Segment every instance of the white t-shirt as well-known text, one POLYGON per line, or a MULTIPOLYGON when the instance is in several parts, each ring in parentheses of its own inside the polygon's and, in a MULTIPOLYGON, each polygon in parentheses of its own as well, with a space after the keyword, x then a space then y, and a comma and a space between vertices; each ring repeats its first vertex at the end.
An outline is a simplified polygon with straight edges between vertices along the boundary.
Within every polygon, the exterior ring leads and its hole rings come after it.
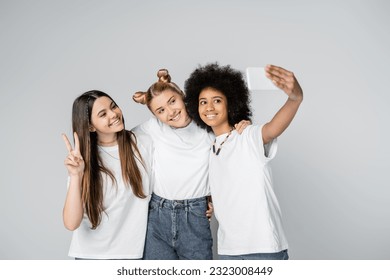
POLYGON ((153 192, 161 197, 172 200, 180 200, 197 198, 209 195, 208 172, 208 168, 209 154, 212 136, 203 129, 199 128, 194 122, 183 128, 175 129, 163 123, 153 116, 149 120, 133 129, 133 132, 137 135, 141 133, 149 134, 152 138, 154 147, 153 154, 153 192))
MULTIPOLYGON (((282 226, 280 208, 273 189, 271 172, 268 163, 275 156, 277 148, 276 138, 272 143, 267 145, 268 151, 264 151, 261 130, 262 126, 252 125, 246 128, 241 135, 234 130, 228 139, 223 145, 218 156, 211 152, 209 174, 211 194, 213 199, 215 215, 219 223, 218 234, 218 254, 225 255, 235 255, 259 253, 272 253, 287 249, 287 241, 282 226)), ((217 136, 216 145, 216 150, 225 139, 227 134, 217 136)))
MULTIPOLYGON (((104 163, 113 173, 117 181, 117 185, 114 184, 108 175, 103 174, 103 203, 106 211, 102 213, 102 219, 100 225, 92 231, 90 221, 85 213, 79 228, 74 231, 69 252, 69 256, 78 258, 97 259, 137 259, 142 258, 143 254, 147 223, 148 204, 150 199, 149 181, 147 173, 142 164, 137 161, 142 175, 144 193, 148 196, 144 199, 139 198, 134 195, 130 187, 126 187, 122 178, 118 146, 108 147, 103 147, 99 146, 99 153, 104 163)), ((142 144, 142 140, 138 139, 138 148, 145 163, 146 168, 149 169, 150 153, 142 144)))

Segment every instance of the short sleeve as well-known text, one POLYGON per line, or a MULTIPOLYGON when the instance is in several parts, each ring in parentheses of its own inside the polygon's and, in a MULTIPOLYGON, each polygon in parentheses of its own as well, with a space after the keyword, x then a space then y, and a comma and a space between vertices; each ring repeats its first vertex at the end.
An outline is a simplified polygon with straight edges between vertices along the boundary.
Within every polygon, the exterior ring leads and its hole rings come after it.
POLYGON ((258 153, 264 156, 264 160, 267 162, 271 160, 276 156, 277 148, 277 138, 274 139, 267 144, 263 144, 262 131, 263 125, 251 125, 246 128, 243 133, 247 135, 248 138, 249 136, 249 143, 252 143, 256 153, 258 153))

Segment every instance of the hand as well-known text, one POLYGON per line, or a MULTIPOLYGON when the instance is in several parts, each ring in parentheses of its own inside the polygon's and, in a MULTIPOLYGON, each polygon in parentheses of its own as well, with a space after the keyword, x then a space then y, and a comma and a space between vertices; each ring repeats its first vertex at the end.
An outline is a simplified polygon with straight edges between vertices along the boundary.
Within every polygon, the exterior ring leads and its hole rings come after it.
POLYGON ((81 155, 79 145, 79 140, 78 136, 76 132, 74 132, 75 145, 74 150, 69 140, 65 134, 62 134, 65 144, 69 153, 64 162, 70 176, 75 175, 82 175, 84 171, 85 165, 84 161, 81 155))
POLYGON ((251 121, 247 120, 243 120, 241 121, 237 124, 234 125, 234 127, 239 134, 241 134, 248 125, 251 125, 251 121))
POLYGON ((208 203, 208 207, 206 211, 206 215, 210 222, 213 213, 214 211, 213 204, 210 200, 208 203))
POLYGON ((280 67, 272 65, 267 65, 265 68, 266 75, 273 83, 287 94, 291 100, 296 101, 302 101, 303 97, 303 93, 301 88, 298 82, 293 73, 280 67))

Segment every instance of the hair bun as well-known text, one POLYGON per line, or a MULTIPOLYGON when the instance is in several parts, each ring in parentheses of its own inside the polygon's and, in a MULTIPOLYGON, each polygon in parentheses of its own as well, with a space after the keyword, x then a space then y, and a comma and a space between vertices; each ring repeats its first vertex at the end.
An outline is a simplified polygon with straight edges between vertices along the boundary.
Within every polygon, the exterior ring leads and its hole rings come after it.
POLYGON ((159 77, 158 82, 170 83, 171 82, 171 78, 167 69, 160 69, 157 73, 157 74, 158 79, 159 77))
POLYGON ((147 93, 145 92, 137 92, 132 96, 134 97, 132 97, 135 102, 145 105, 146 103, 146 97, 147 93))

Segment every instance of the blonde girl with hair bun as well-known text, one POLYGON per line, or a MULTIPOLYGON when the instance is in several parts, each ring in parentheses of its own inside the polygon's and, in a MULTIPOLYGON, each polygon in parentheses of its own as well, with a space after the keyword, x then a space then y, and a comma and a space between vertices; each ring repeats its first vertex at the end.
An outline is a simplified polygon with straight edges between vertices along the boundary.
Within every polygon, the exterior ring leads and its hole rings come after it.
MULTIPOLYGON (((153 146, 153 170, 151 178, 153 192, 149 206, 148 226, 144 252, 144 259, 188 259, 203 260, 212 259, 212 246, 213 242, 210 227, 209 218, 212 214, 212 204, 207 202, 210 194, 208 179, 208 164, 210 147, 212 143, 213 135, 198 127, 189 116, 184 101, 185 95, 181 89, 173 82, 167 69, 160 69, 157 73, 158 81, 152 84, 146 92, 138 91, 133 96, 134 101, 147 106, 153 115, 149 120, 132 130, 137 135, 150 135, 153 146)), ((241 122, 239 128, 245 127, 248 122, 241 122)))

